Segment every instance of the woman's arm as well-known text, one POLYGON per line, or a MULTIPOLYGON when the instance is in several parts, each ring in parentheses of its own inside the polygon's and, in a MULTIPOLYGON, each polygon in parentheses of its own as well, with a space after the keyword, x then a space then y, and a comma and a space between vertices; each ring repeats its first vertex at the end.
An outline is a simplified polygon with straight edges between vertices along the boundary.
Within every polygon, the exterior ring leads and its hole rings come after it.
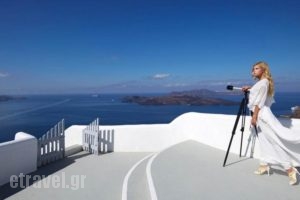
POLYGON ((260 110, 260 108, 256 105, 253 112, 252 116, 251 123, 253 126, 256 126, 258 117, 258 114, 260 110))
POLYGON ((244 91, 244 92, 249 90, 250 88, 251 90, 251 86, 244 86, 242 87, 242 91, 244 91))

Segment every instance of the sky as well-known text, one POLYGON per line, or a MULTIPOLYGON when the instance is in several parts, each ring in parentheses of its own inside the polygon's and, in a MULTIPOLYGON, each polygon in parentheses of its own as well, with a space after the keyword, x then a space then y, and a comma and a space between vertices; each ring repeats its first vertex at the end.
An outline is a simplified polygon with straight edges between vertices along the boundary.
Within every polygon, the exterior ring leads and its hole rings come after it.
POLYGON ((133 0, 0 0, 0 94, 58 94, 81 93, 145 93, 179 91, 198 89, 224 90, 228 84, 238 86, 253 84, 251 69, 253 64, 262 60, 269 63, 276 91, 293 91, 300 92, 300 1, 294 0, 133 0))

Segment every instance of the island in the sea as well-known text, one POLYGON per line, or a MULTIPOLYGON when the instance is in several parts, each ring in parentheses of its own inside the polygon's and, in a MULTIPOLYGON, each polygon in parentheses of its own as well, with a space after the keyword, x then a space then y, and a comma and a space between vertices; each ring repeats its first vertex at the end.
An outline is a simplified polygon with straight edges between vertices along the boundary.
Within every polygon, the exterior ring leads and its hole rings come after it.
POLYGON ((207 105, 236 105, 240 103, 238 102, 227 100, 222 98, 218 98, 219 95, 220 97, 220 93, 204 89, 200 89, 202 90, 196 90, 177 92, 172 92, 166 95, 158 96, 136 96, 138 95, 127 96, 123 97, 122 102, 131 103, 136 103, 140 105, 192 105, 196 106, 207 105))

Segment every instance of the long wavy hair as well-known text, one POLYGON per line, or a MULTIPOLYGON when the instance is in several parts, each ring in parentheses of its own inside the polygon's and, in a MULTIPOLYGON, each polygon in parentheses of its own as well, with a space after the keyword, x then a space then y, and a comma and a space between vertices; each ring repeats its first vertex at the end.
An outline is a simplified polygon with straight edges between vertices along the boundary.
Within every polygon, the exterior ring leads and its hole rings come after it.
POLYGON ((254 64, 252 69, 254 69, 255 66, 259 66, 263 71, 263 75, 261 75, 269 81, 268 95, 270 96, 274 96, 274 82, 270 71, 269 66, 266 62, 260 61, 254 64))

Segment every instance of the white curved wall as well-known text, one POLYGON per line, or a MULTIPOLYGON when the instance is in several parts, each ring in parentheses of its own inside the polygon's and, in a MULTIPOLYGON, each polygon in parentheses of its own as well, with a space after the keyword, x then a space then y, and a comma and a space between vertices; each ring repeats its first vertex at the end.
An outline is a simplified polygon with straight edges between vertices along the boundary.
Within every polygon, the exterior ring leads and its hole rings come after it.
POLYGON ((21 173, 25 174, 33 172, 37 169, 37 140, 35 137, 23 132, 18 132, 15 136, 15 140, 10 141, 2 143, 0 143, 0 186, 4 183, 9 182, 11 175, 15 175, 19 176, 21 173))
MULTIPOLYGON (((187 140, 194 140, 226 151, 231 136, 234 123, 236 119, 236 115, 208 114, 190 112, 182 115, 173 120, 170 124, 135 125, 100 126, 100 129, 114 130, 114 151, 119 152, 136 152, 140 151, 149 152, 156 152, 175 144, 187 140)), ((72 126, 66 130, 66 147, 76 144, 82 144, 81 134, 85 126, 72 126)), ((233 140, 230 152, 238 154, 240 145, 240 123, 236 129, 236 133, 233 140)), ((250 117, 247 115, 244 134, 243 147, 248 146, 248 139, 251 133, 250 128, 250 117)), ((294 119, 290 120, 284 119, 279 119, 286 124, 290 124, 292 129, 298 131, 300 130, 300 119, 294 119)), ((258 156, 257 144, 254 157, 258 156)), ((241 118, 239 122, 241 123, 241 118)))
MULTIPOLYGON (((235 115, 210 114, 194 113, 187 113, 180 116, 174 120, 171 124, 173 127, 174 133, 178 135, 182 134, 186 135, 187 139, 195 140, 199 142, 222 150, 226 151, 231 137, 234 124, 236 117, 235 115)), ((239 154, 240 145, 240 141, 241 131, 240 133, 241 125, 241 117, 240 119, 233 140, 230 152, 234 153, 239 154)), ((247 140, 251 134, 250 127, 249 123, 245 123, 244 135, 243 146, 246 147, 248 141, 247 140)), ((247 115, 246 122, 250 121, 250 119, 247 115)), ((255 153, 259 152, 256 149, 255 153)))

